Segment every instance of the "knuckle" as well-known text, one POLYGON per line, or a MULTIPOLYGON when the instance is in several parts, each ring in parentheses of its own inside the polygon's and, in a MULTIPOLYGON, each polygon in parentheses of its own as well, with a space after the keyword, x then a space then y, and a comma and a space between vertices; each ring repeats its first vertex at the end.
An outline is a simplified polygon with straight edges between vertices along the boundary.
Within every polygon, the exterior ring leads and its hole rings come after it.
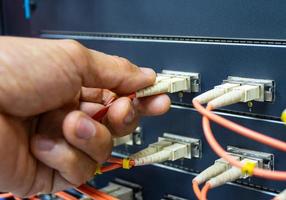
POLYGON ((68 39, 64 39, 66 40, 61 40, 64 45, 68 45, 71 49, 76 51, 81 50, 83 46, 77 41, 76 40, 68 39))
POLYGON ((59 43, 62 47, 67 53, 75 63, 76 64, 79 66, 86 66, 88 63, 88 57, 86 51, 87 51, 85 47, 79 42, 75 40, 69 39, 65 39, 67 40, 61 40, 61 42, 59 43))
POLYGON ((109 159, 112 151, 112 150, 111 146, 110 148, 108 148, 99 155, 98 156, 96 159, 97 162, 99 163, 103 163, 109 159))
POLYGON ((78 186, 82 184, 91 178, 94 174, 96 166, 94 165, 92 165, 88 164, 90 165, 85 165, 85 170, 80 172, 79 171, 77 167, 69 172, 69 176, 71 177, 67 178, 69 182, 73 185, 78 186))
POLYGON ((118 67, 124 68, 128 70, 134 70, 137 68, 127 59, 122 57, 116 56, 113 57, 116 59, 114 59, 118 67))

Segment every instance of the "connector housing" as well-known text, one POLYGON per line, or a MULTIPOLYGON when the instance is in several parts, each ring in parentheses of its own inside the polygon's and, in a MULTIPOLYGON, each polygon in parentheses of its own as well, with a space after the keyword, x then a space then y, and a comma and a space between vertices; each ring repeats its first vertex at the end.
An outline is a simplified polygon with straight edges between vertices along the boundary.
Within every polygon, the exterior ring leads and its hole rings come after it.
POLYGON ((180 77, 185 77, 188 81, 188 90, 183 91, 185 92, 200 92, 200 75, 199 73, 187 72, 178 71, 168 70, 162 70, 162 74, 171 75, 171 76, 180 77))
POLYGON ((143 134, 142 129, 141 127, 137 127, 133 133, 126 135, 127 136, 113 138, 113 146, 116 147, 122 145, 142 145, 143 143, 143 134))
POLYGON ((232 155, 241 159, 239 160, 248 159, 253 160, 258 162, 257 165, 257 167, 264 169, 273 170, 274 168, 274 154, 267 153, 258 151, 254 151, 252 150, 239 148, 232 146, 227 146, 227 151, 232 155))
POLYGON ((202 153, 202 149, 201 140, 193 138, 187 137, 169 133, 164 133, 163 136, 158 138, 159 141, 169 141, 173 143, 173 144, 175 143, 182 144, 187 146, 187 151, 186 156, 183 157, 189 159, 196 158, 200 158, 202 153))
POLYGON ((241 91, 243 93, 240 100, 242 102, 247 102, 260 99, 261 95, 260 90, 260 86, 254 85, 242 85, 242 86, 234 88, 233 91, 239 91, 237 92, 241 91))
POLYGON ((225 83, 236 83, 242 85, 250 85, 259 86, 259 97, 254 101, 267 102, 273 102, 275 99, 275 81, 273 80, 261 79, 249 78, 230 76, 229 75, 227 79, 222 82, 225 83))
POLYGON ((107 186, 99 190, 119 199, 130 200, 141 200, 143 199, 142 190, 143 190, 142 186, 139 185, 135 183, 121 179, 117 178, 111 182, 109 182, 107 186))
POLYGON ((189 154, 188 150, 188 146, 187 144, 175 143, 171 145, 164 148, 165 151, 167 151, 171 152, 169 159, 171 161, 179 160, 180 159, 185 157, 189 154))

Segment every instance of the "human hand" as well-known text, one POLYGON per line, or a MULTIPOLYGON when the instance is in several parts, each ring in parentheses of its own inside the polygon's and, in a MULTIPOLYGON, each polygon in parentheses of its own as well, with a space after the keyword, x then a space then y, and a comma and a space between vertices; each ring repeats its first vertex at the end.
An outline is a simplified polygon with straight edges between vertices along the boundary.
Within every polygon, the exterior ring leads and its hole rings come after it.
POLYGON ((109 109, 103 123, 96 122, 90 117, 102 108, 104 103, 108 101, 114 94, 125 95, 150 85, 155 81, 155 71, 145 68, 139 68, 123 58, 108 55, 85 48, 77 42, 69 40, 48 40, 6 37, 0 37, 0 157, 1 161, 0 168, 0 191, 13 193, 20 196, 28 196, 40 192, 49 193, 80 185, 92 177, 95 171, 97 163, 104 162, 110 155, 112 147, 112 137, 125 135, 132 132, 136 128, 140 115, 161 115, 169 109, 170 101, 166 94, 133 101, 123 97, 116 100, 109 109))

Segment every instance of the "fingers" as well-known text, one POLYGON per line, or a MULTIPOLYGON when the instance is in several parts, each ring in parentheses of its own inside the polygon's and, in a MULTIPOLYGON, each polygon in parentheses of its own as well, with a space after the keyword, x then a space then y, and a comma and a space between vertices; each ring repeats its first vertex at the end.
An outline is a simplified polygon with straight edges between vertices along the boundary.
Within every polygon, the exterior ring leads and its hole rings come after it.
POLYGON ((139 116, 136 111, 131 100, 130 99, 126 97, 122 97, 122 98, 117 99, 110 107, 105 118, 104 123, 108 128, 114 136, 124 136, 124 135, 132 133, 134 129, 138 126, 139 116))
POLYGON ((97 88, 90 88, 82 87, 81 92, 80 100, 84 102, 91 102, 98 103, 106 105, 111 99, 116 97, 116 94, 112 92, 109 90, 97 88))
POLYGON ((88 84, 95 85, 98 87, 110 89, 118 94, 128 94, 134 92, 139 89, 152 85, 155 81, 156 75, 154 71, 148 68, 140 68, 133 64, 129 61, 127 59, 115 56, 112 56, 95 51, 90 51, 89 66, 90 66, 84 74, 87 74, 83 78, 85 84, 90 85, 88 84))
POLYGON ((65 180, 73 185, 79 185, 83 183, 92 177, 96 168, 96 162, 88 156, 82 152, 81 152, 67 143, 64 139, 53 139, 43 135, 36 135, 32 140, 32 151, 36 158, 42 162, 46 165, 58 171, 59 173, 65 180))
POLYGON ((88 102, 82 102, 80 105, 80 110, 87 114, 88 116, 92 117, 98 112, 106 106, 100 104, 88 102))
MULTIPOLYGON (((113 136, 123 136, 132 133, 134 129, 138 126, 138 123, 140 116, 151 116, 160 115, 168 111, 170 106, 170 98, 166 95, 157 95, 159 96, 150 97, 142 99, 136 99, 132 102, 129 98, 123 97, 116 100, 110 107, 108 111, 105 119, 103 123, 107 126, 113 136)), ((88 114, 90 116, 92 116, 100 110, 100 105, 93 103, 82 102, 81 105, 81 110, 88 114)))
MULTIPOLYGON (((120 98, 114 102, 107 113, 103 123, 109 130, 113 137, 114 136, 121 136, 132 133, 134 129, 138 126, 139 115, 137 115, 136 111, 133 107, 131 100, 127 98, 120 98)), ((91 117, 101 110, 104 106, 96 103, 84 102, 82 102, 80 106, 80 110, 87 114, 87 115, 91 117)))
POLYGON ((148 116, 152 116, 161 115, 165 113, 169 110, 171 102, 169 97, 167 95, 163 94, 161 95, 152 96, 147 98, 134 99, 133 103, 137 110, 140 115, 148 116))
POLYGON ((108 55, 97 51, 87 49, 79 43, 75 41, 71 40, 63 40, 57 43, 70 57, 74 62, 76 64, 77 70, 82 80, 83 86, 88 87, 92 87, 109 89, 113 91, 118 94, 128 94, 134 92, 139 89, 152 85, 155 81, 156 76, 155 72, 151 69, 147 68, 140 68, 130 62, 126 59, 121 57, 108 55))
MULTIPOLYGON (((159 95, 157 96, 139 99, 134 99, 133 102, 127 97, 123 97, 118 99, 111 105, 103 122, 107 127, 113 136, 123 136, 132 133, 134 129, 138 126, 138 123, 140 116, 153 116, 160 115, 168 111, 170 106, 170 98, 166 95, 159 95)), ((92 117, 101 109, 105 107, 101 105, 94 103, 86 102, 82 102, 80 108, 83 112, 92 117)))
POLYGON ((92 159, 97 161, 97 162, 101 163, 107 160, 110 156, 113 144, 111 134, 105 126, 100 123, 93 120, 87 115, 79 111, 74 111, 69 114, 65 119, 63 125, 63 130, 65 137, 69 143, 89 155, 92 159))
POLYGON ((76 185, 72 184, 62 177, 60 173, 56 171, 55 170, 53 177, 53 182, 52 184, 53 186, 50 192, 49 190, 49 193, 54 193, 65 190, 68 188, 70 188, 78 186, 79 185, 76 185))
POLYGON ((105 161, 110 155, 112 144, 111 136, 108 130, 101 124, 92 120, 85 113, 78 111, 68 112, 68 109, 64 108, 62 109, 53 111, 42 116, 39 122, 37 130, 39 134, 34 136, 32 139, 32 151, 36 158, 51 168, 55 169, 66 181, 74 185, 79 185, 86 181, 91 177, 92 177, 95 171, 97 163, 105 161))
POLYGON ((124 58, 109 55, 95 51, 90 50, 86 48, 78 42, 71 40, 49 40, 8 37, 6 38, 0 38, 1 63, 1 71, 4 76, 0 80, 0 111, 12 115, 24 117, 38 114, 59 108, 73 100, 80 91, 82 87, 109 89, 120 95, 134 92, 137 90, 153 84, 156 76, 154 70, 143 68, 139 68, 124 58), (17 100, 21 96, 21 101, 17 100))

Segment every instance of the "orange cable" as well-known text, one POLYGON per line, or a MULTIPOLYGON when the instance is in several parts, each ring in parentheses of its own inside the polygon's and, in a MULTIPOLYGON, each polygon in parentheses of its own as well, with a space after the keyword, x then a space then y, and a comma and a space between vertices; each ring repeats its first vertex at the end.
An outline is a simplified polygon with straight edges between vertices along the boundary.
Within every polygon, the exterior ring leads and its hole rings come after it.
POLYGON ((13 194, 11 193, 2 193, 1 195, 0 193, 0 198, 9 198, 13 197, 13 194))
POLYGON ((111 163, 120 164, 122 165, 123 160, 119 158, 112 157, 108 159, 107 162, 111 163))
MULTIPOLYGON (((118 164, 122 165, 123 164, 123 160, 125 159, 120 158, 113 157, 109 158, 107 162, 111 163, 118 164)), ((136 165, 135 164, 134 160, 129 160, 130 164, 132 167, 136 165)))
MULTIPOLYGON (((215 138, 213 134, 210 126, 210 122, 208 118, 205 116, 210 116, 209 113, 211 112, 211 108, 207 106, 207 109, 203 108, 198 102, 194 101, 194 105, 199 112, 202 113, 206 113, 209 115, 203 116, 203 128, 204 134, 207 140, 207 141, 215 153, 222 158, 227 161, 233 166, 240 168, 243 168, 244 164, 238 161, 228 154, 220 145, 215 138), (203 111, 203 112, 200 111, 204 110, 203 111)), ((254 168, 253 175, 256 176, 263 178, 280 181, 285 181, 286 179, 286 172, 284 171, 275 171, 267 170, 256 168, 254 168)))
POLYGON ((211 188, 211 185, 208 183, 206 183, 203 188, 201 194, 201 199, 199 200, 207 200, 207 196, 208 192, 211 188))
POLYGON ((40 198, 39 197, 35 195, 36 196, 33 196, 27 199, 32 200, 40 200, 40 198))
MULTIPOLYGON (((263 134, 250 129, 235 123, 229 120, 215 114, 209 111, 202 106, 198 101, 194 100, 193 101, 193 105, 197 110, 200 113, 205 116, 209 119, 224 127, 237 133, 243 136, 264 144, 276 149, 278 149, 282 151, 286 151, 286 142, 279 140, 263 134)), ((211 110, 210 106, 208 110, 211 110)))
POLYGON ((89 195, 87 196, 96 197, 96 200, 120 200, 116 198, 104 193, 105 192, 98 191, 98 190, 87 185, 82 185, 77 188, 77 190, 78 190, 83 193, 89 195))
POLYGON ((65 192, 62 191, 60 192, 55 193, 55 195, 63 199, 64 200, 79 200, 77 198, 65 192))
POLYGON ((192 184, 193 190, 197 198, 200 200, 201 196, 201 193, 198 182, 197 181, 193 181, 192 184))
POLYGON ((122 167, 122 165, 118 164, 112 164, 110 165, 101 167, 100 171, 103 173, 108 172, 113 170, 118 169, 122 167))

